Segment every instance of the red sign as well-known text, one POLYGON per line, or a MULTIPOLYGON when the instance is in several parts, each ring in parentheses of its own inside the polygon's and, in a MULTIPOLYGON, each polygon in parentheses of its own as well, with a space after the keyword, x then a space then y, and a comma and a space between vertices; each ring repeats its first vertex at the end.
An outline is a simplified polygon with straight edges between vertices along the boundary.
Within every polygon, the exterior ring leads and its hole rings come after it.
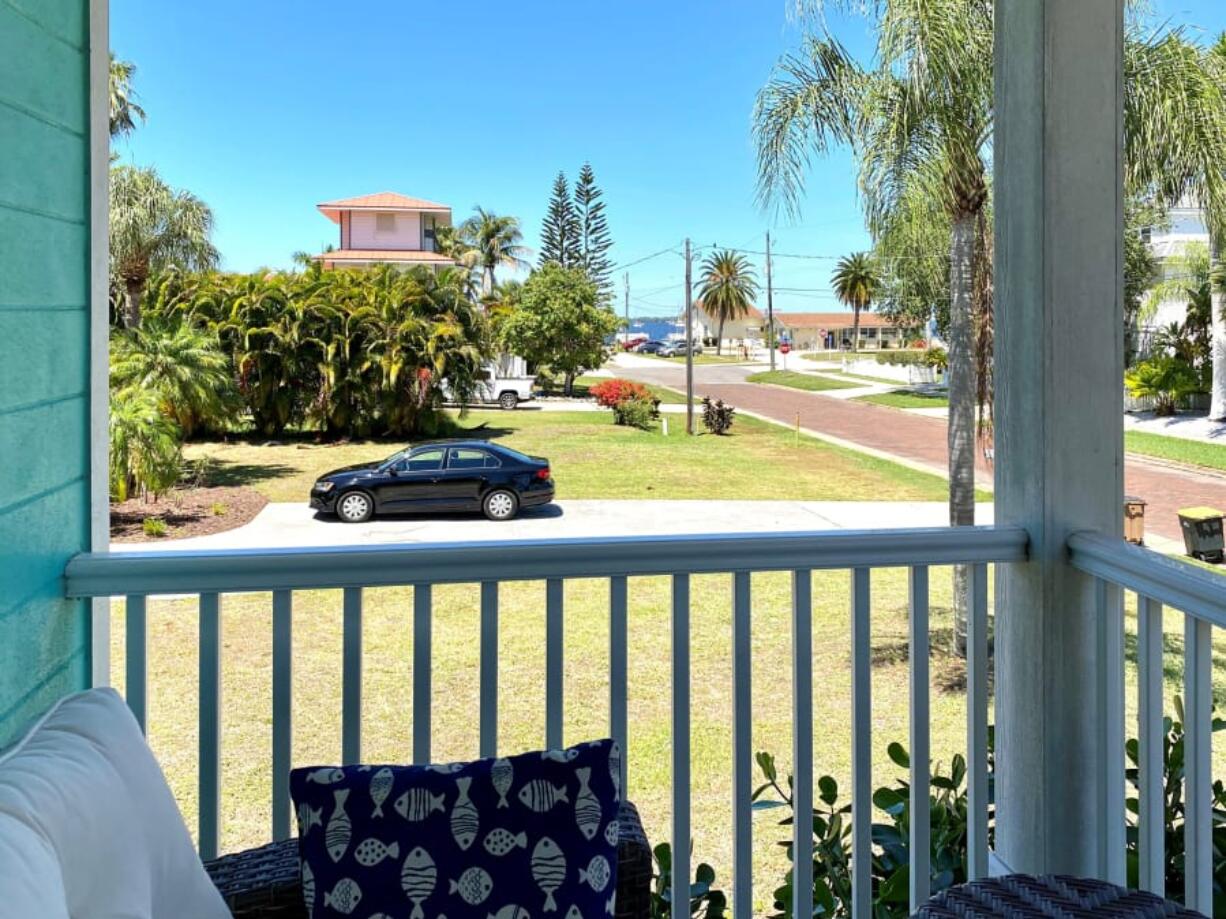
POLYGON ((783 342, 780 346, 780 352, 785 355, 789 353, 791 349, 791 345, 787 342, 783 342))

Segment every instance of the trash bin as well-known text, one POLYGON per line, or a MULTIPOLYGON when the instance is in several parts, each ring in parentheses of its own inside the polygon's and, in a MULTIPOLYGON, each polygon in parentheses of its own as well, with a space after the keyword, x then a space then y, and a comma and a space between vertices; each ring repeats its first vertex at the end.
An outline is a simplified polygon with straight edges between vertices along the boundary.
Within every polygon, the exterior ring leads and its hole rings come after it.
POLYGON ((1223 512, 1209 507, 1193 507, 1178 510, 1178 514, 1184 539, 1186 552, 1189 556, 1210 562, 1220 562, 1223 558, 1223 512))
POLYGON ((1147 502, 1138 496, 1125 496, 1123 505, 1124 515, 1124 537, 1126 541, 1142 546, 1144 542, 1144 521, 1147 502))

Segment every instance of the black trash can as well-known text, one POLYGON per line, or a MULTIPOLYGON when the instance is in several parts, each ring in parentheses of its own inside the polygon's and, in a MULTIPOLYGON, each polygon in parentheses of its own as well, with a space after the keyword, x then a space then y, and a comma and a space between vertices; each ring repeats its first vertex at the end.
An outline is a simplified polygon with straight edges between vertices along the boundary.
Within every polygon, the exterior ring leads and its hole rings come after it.
POLYGON ((1182 508, 1178 512, 1185 544, 1185 552, 1191 557, 1214 563, 1222 562, 1224 545, 1223 534, 1223 512, 1209 507, 1182 508))

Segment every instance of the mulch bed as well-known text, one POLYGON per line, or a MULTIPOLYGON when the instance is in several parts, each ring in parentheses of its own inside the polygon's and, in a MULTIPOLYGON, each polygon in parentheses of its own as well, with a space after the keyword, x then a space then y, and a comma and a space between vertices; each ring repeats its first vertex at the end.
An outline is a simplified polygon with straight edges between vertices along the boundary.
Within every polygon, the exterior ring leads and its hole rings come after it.
POLYGON ((134 498, 124 502, 111 504, 111 541, 116 542, 154 542, 165 539, 175 539, 207 535, 236 528, 251 521, 268 502, 266 498, 253 489, 245 486, 217 486, 193 488, 177 488, 155 501, 134 498), (165 536, 151 537, 144 533, 143 520, 151 517, 163 519, 168 527, 165 536))

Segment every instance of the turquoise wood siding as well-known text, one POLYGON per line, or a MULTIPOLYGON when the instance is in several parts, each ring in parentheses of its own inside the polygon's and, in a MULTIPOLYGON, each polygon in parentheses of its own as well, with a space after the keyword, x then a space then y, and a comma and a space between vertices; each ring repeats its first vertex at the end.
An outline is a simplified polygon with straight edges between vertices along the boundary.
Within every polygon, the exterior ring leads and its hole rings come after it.
POLYGON ((89 678, 89 625, 87 605, 63 598, 62 574, 67 558, 89 546, 89 205, 88 0, 0 0, 0 262, 0 746, 59 696, 86 686, 89 678))

